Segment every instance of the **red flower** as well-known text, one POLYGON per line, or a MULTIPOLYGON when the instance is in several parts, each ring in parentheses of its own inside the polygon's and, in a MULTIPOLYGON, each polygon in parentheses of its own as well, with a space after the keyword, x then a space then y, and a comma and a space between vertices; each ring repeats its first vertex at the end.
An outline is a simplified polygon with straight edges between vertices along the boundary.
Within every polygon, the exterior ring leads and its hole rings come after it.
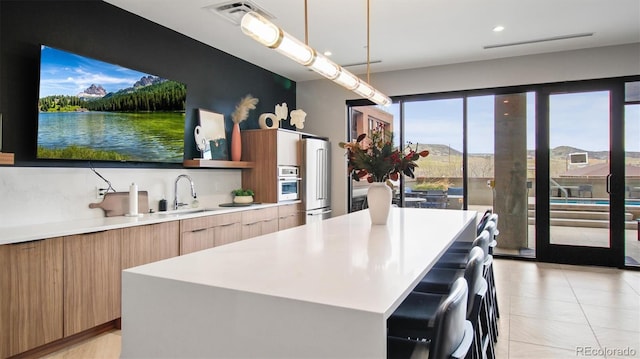
POLYGON ((413 149, 409 143, 404 149, 393 148, 392 134, 379 129, 372 131, 369 138, 366 134, 359 135, 357 139, 348 143, 341 142, 339 146, 347 150, 348 168, 350 176, 353 180, 358 181, 365 176, 368 182, 387 182, 389 179, 395 181, 399 179, 399 174, 401 173, 409 177, 414 178, 414 169, 418 166, 415 162, 421 157, 425 157, 429 155, 429 151, 425 150, 418 152, 418 144, 413 149))

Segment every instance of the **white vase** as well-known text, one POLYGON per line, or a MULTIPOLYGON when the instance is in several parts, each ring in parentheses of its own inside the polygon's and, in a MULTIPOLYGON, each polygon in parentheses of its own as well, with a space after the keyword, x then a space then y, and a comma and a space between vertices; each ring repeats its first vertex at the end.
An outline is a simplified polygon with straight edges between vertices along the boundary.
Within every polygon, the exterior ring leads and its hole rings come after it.
POLYGON ((367 194, 367 200, 371 221, 373 225, 385 225, 388 219, 392 197, 392 192, 390 187, 383 182, 375 182, 370 184, 367 194))

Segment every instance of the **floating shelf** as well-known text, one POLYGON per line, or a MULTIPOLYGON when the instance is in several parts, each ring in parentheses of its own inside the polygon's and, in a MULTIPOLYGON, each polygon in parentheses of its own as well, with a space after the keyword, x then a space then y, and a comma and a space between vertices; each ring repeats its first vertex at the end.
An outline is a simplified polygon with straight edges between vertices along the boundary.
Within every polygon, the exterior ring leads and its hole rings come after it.
POLYGON ((231 169, 232 168, 239 169, 248 168, 252 168, 255 166, 255 162, 237 161, 209 160, 202 159, 194 159, 190 160, 183 160, 183 167, 194 168, 219 168, 223 169, 227 168, 231 169))
POLYGON ((14 165, 14 154, 12 153, 4 153, 0 152, 0 165, 14 165))

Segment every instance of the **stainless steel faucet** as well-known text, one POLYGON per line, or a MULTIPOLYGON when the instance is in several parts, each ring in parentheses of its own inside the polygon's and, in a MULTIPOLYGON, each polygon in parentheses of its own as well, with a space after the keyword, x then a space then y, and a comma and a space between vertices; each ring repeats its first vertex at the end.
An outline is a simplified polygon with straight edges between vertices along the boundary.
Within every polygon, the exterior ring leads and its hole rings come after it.
POLYGON ((181 178, 183 178, 187 179, 190 183, 191 192, 191 196, 195 199, 197 198, 194 186, 194 183, 191 177, 185 174, 180 174, 176 179, 174 183, 174 194, 173 209, 175 210, 179 209, 180 206, 185 206, 189 204, 185 203, 179 203, 178 200, 178 183, 181 178))

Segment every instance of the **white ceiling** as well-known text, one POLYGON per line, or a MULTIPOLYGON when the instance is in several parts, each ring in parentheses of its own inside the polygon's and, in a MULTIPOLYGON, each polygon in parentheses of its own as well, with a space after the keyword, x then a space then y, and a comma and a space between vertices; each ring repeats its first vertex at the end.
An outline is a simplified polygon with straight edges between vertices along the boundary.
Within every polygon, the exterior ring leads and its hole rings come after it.
MULTIPOLYGON (((382 61, 371 65, 371 73, 524 55, 640 42, 640 0, 371 0, 370 43, 371 61, 382 61), (593 32, 594 36, 542 42, 483 50, 483 46, 531 41, 593 32), (491 31, 497 25, 505 26, 505 30, 498 33, 491 31)), ((105 1, 204 43, 296 81, 316 79, 321 77, 244 35, 238 26, 204 8, 230 0, 107 0, 105 1)), ((308 0, 309 45, 321 52, 328 50, 334 52, 330 59, 341 65, 366 62, 366 0, 308 0)), ((273 22, 298 39, 304 42, 304 0, 250 0, 275 17, 273 22)), ((366 73, 366 66, 346 67, 356 74, 366 73)))

